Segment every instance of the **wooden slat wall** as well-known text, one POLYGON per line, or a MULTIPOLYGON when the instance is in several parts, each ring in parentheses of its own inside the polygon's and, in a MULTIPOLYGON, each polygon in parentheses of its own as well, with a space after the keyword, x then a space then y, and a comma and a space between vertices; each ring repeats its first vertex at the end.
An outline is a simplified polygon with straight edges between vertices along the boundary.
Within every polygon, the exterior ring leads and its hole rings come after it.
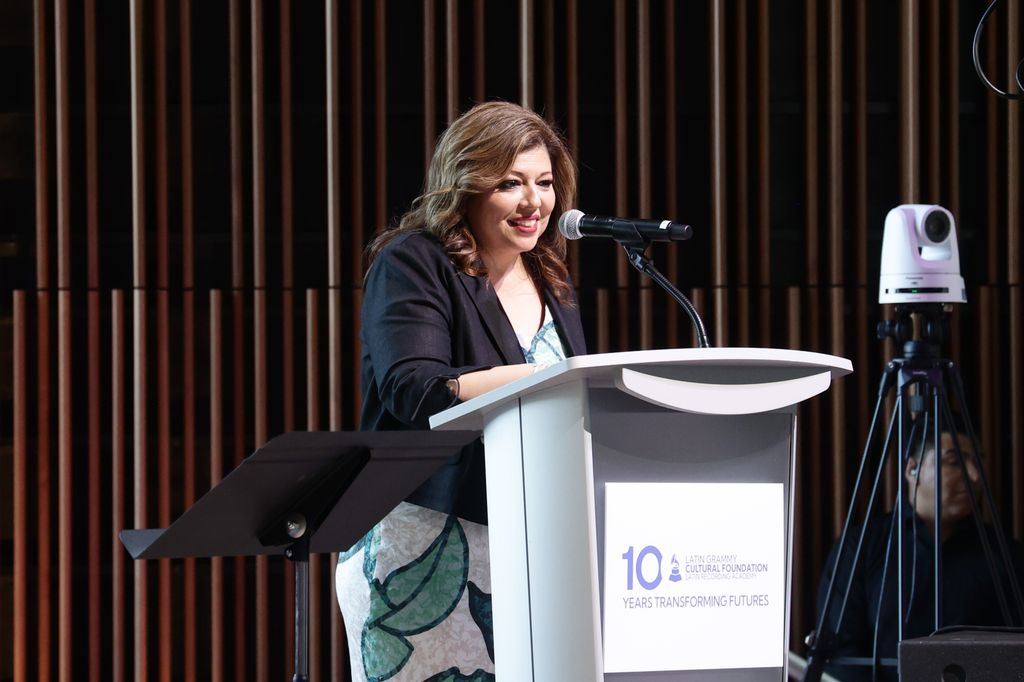
MULTIPOLYGON (((1024 538, 1024 464, 1018 454, 1024 450, 1024 296, 1021 289, 1021 110, 980 92, 973 73, 960 73, 959 43, 973 24, 973 3, 903 0, 883 9, 876 3, 810 0, 518 2, 507 8, 478 0, 425 0, 415 3, 327 0, 322 4, 231 0, 222 7, 183 0, 131 0, 119 15, 100 14, 96 1, 24 0, 32 4, 35 211, 27 278, 0 308, 11 314, 11 425, 12 526, 12 558, 1 557, 13 580, 11 661, 0 672, 16 679, 279 679, 292 671, 291 568, 280 557, 130 564, 114 535, 121 528, 166 525, 261 443, 282 430, 355 428, 360 407, 358 325, 366 241, 413 199, 442 127, 476 101, 498 98, 529 104, 563 129, 581 164, 579 204, 588 212, 690 220, 698 233, 692 242, 653 250, 655 261, 705 312, 713 344, 791 347, 850 356, 857 373, 801 409, 792 642, 795 650, 810 627, 817 574, 845 512, 882 365, 896 349, 874 340, 877 248, 885 210, 903 201, 942 202, 958 217, 970 303, 958 309, 951 355, 960 364, 1003 510, 1016 537, 1024 538), (868 46, 878 44, 896 76, 874 72, 868 46), (128 65, 124 82, 104 76, 114 58, 128 65), (781 40, 800 41, 794 50, 773 49, 781 40), (131 104, 119 119, 110 102, 131 104), (502 61, 494 45, 516 53, 502 61)), ((572 244, 571 261, 592 352, 693 344, 689 322, 670 299, 637 275, 611 245, 572 244)), ((311 558, 312 678, 346 679, 347 651, 333 592, 334 555, 311 558)), ((987 30, 983 58, 990 74, 1011 74, 1021 54, 1020 3, 1010 3, 987 30)))

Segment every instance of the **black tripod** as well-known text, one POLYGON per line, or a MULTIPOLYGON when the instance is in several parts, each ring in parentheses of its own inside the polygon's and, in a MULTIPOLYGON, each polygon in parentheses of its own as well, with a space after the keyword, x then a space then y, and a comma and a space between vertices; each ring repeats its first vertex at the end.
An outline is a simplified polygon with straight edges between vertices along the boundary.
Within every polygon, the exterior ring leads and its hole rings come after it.
MULTIPOLYGON (((908 581, 914 574, 907 559, 917 559, 908 552, 908 527, 916 532, 915 510, 916 500, 907 500, 907 483, 902 473, 910 457, 920 465, 927 446, 932 447, 935 482, 934 521, 933 630, 944 627, 942 599, 942 458, 941 433, 953 433, 952 447, 970 502, 970 507, 1005 625, 1014 625, 1010 607, 1010 598, 1016 608, 1016 623, 1024 624, 1024 604, 1005 537, 982 465, 978 440, 969 417, 961 379, 954 362, 940 357, 940 347, 947 334, 948 323, 942 303, 896 305, 896 318, 879 324, 879 339, 891 336, 903 346, 904 356, 890 360, 883 373, 873 415, 839 542, 835 566, 815 631, 806 640, 810 651, 804 680, 818 681, 828 661, 845 666, 871 666, 874 679, 882 667, 897 667, 897 659, 878 657, 878 632, 880 613, 875 618, 874 653, 869 657, 833 657, 857 571, 863 566, 862 555, 868 523, 863 524, 854 544, 851 535, 856 505, 872 461, 876 462, 864 520, 871 518, 892 445, 898 444, 899 484, 889 533, 880 590, 885 589, 892 558, 895 554, 896 586, 898 610, 898 641, 902 641, 913 594, 908 581), (871 449, 879 434, 879 418, 888 393, 895 386, 895 407, 878 455, 871 449), (950 390, 960 408, 963 432, 970 444, 969 454, 963 451, 950 404, 950 390), (988 533, 983 518, 981 502, 987 503, 994 532, 988 533), (971 485, 967 456, 978 473, 977 485, 971 485), (849 566, 845 574, 839 568, 849 566)), ((879 611, 884 602, 879 594, 879 611)))

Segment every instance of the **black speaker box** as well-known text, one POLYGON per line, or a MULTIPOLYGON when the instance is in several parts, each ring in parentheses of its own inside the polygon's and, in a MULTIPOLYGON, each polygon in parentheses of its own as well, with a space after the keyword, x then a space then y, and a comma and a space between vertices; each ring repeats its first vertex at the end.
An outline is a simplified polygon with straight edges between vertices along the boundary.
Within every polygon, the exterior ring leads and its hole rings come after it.
POLYGON ((1005 632, 985 630, 960 630, 924 637, 905 640, 899 646, 899 679, 904 682, 1024 682, 1024 632, 1005 632))

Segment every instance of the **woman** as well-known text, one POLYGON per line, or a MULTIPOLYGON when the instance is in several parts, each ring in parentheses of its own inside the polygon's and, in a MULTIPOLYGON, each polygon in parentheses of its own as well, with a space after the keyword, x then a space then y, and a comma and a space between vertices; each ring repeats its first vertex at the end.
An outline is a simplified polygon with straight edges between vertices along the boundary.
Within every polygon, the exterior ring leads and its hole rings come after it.
MULTIPOLYGON (((494 102, 477 105, 453 123, 440 139, 431 162, 425 189, 398 225, 371 242, 362 315, 362 430, 427 429, 430 415, 527 375, 548 364, 585 352, 580 321, 564 261, 565 241, 551 220, 573 204, 577 170, 563 141, 540 116, 512 103, 494 102)), ((494 678, 485 495, 482 446, 478 443, 463 450, 340 559, 336 579, 350 647, 354 680, 486 680, 494 678)))

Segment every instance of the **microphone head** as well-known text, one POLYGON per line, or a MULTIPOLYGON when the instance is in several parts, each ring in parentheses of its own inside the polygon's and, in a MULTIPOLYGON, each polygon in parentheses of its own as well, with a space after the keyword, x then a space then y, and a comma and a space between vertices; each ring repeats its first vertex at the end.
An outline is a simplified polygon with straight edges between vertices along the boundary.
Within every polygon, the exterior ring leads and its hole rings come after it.
POLYGON ((580 231, 579 226, 581 219, 585 216, 582 211, 575 209, 570 209, 562 214, 559 219, 558 224, 559 230, 564 237, 570 240, 578 240, 584 236, 580 231))

